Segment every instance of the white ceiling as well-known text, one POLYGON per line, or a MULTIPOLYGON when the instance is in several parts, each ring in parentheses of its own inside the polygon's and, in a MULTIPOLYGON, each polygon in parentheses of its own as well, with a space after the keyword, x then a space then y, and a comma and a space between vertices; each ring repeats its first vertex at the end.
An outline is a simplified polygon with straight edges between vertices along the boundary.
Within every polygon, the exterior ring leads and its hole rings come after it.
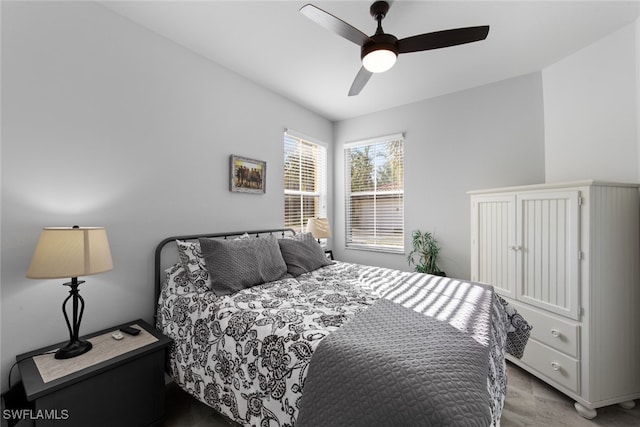
MULTIPOLYGON (((640 16, 640 1, 416 1, 396 0, 383 22, 383 29, 399 38, 445 29, 481 25, 491 25, 486 41, 437 50, 400 55, 394 68, 385 73, 374 75, 358 96, 347 97, 348 90, 361 65, 359 47, 327 30, 305 17, 298 11, 307 1, 184 1, 104 1, 104 6, 263 86, 312 110, 333 121, 357 116, 529 73, 538 71, 632 22, 640 16)), ((311 1, 316 5, 368 34, 375 33, 376 24, 369 12, 370 1, 311 1)))

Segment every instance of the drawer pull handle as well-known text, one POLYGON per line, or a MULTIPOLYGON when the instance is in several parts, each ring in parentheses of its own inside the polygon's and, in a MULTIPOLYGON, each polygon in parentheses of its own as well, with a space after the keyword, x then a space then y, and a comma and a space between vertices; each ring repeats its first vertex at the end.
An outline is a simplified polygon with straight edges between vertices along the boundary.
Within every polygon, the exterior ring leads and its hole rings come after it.
POLYGON ((522 249, 521 246, 517 245, 514 245, 510 246, 511 249, 515 251, 518 251, 522 249))
POLYGON ((554 371, 558 371, 560 370, 560 366, 559 363, 555 362, 553 362, 552 361, 551 366, 554 371))
POLYGON ((552 329, 551 332, 552 336, 555 338, 559 338, 561 334, 559 333, 561 332, 556 329, 552 329))

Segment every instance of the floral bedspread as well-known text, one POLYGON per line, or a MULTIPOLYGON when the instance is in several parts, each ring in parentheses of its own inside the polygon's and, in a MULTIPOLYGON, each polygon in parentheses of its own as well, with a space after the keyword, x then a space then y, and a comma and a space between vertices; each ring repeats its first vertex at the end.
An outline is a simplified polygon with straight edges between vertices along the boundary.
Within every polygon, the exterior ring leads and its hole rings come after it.
MULTIPOLYGON (((230 296, 218 297, 211 292, 192 292, 166 284, 159 299, 157 327, 174 340, 169 360, 172 377, 181 387, 196 398, 237 422, 247 426, 293 426, 299 411, 301 395, 312 354, 322 339, 374 303, 396 282, 411 273, 339 262, 295 278, 287 278, 246 289, 230 296)), ((506 314, 499 304, 494 304, 489 373, 486 386, 492 398, 492 420, 497 426, 502 408, 506 385, 503 348, 506 338, 506 314)), ((176 273, 177 266, 168 275, 176 273)))

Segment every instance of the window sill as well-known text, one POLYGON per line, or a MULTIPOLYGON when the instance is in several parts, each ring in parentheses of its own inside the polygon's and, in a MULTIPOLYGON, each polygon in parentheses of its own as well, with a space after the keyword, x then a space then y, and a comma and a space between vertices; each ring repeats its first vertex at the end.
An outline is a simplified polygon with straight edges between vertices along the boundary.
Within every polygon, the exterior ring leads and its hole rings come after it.
POLYGON ((346 250, 353 250, 370 252, 387 253, 389 254, 404 255, 406 254, 404 248, 394 248, 378 247, 363 245, 350 245, 345 247, 346 250))

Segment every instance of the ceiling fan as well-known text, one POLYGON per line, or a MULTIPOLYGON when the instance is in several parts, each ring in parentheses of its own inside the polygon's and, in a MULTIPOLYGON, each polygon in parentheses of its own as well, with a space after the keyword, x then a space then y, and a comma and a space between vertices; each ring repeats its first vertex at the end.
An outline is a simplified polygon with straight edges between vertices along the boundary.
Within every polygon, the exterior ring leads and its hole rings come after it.
POLYGON ((370 78, 373 73, 380 73, 388 70, 395 64, 398 54, 422 51, 454 46, 483 40, 488 36, 489 26, 481 26, 460 28, 427 33, 398 40, 395 36, 384 32, 381 24, 389 9, 389 3, 385 1, 375 1, 370 8, 370 13, 377 22, 377 29, 375 35, 369 36, 344 21, 325 11, 311 4, 307 4, 300 9, 301 13, 318 24, 353 42, 361 47, 361 59, 363 65, 354 80, 349 92, 349 96, 358 95, 370 78))

